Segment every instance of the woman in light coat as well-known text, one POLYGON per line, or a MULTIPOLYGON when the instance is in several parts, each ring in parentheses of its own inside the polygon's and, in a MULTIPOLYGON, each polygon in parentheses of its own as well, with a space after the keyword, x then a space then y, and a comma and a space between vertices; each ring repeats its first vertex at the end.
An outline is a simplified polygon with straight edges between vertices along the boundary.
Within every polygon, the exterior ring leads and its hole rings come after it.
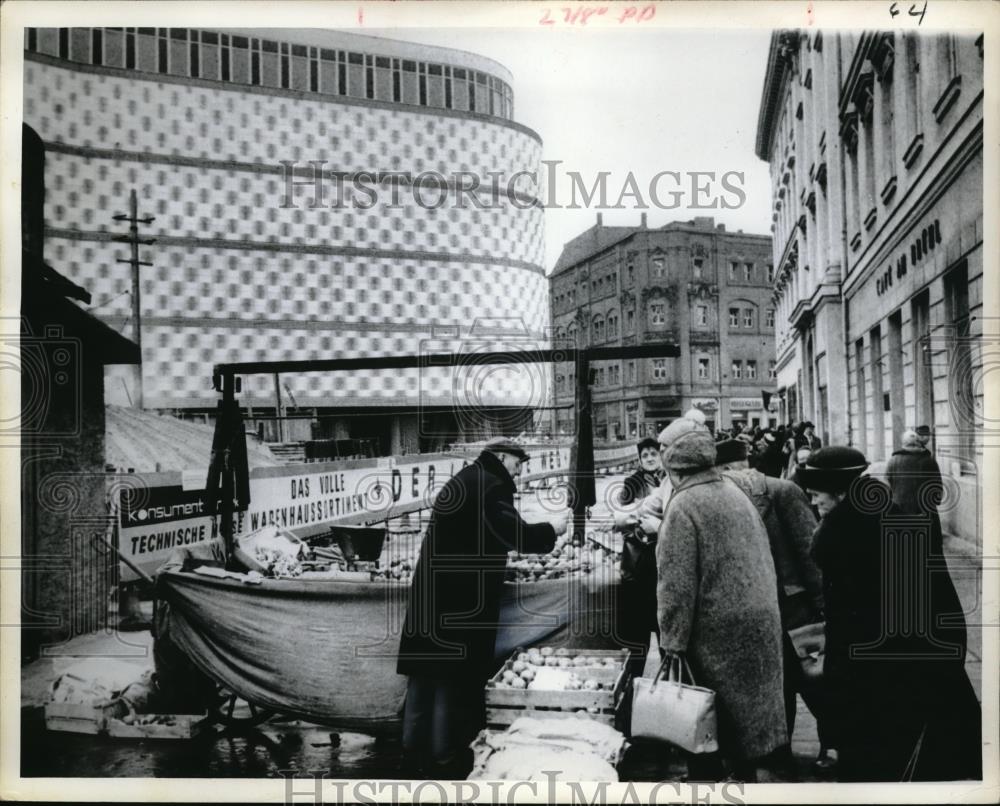
POLYGON ((746 781, 756 781, 756 768, 766 765, 765 758, 788 743, 783 694, 782 628, 777 598, 777 582, 767 531, 751 499, 715 469, 716 445, 704 426, 685 417, 673 423, 660 434, 663 461, 674 487, 660 529, 657 551, 660 646, 665 653, 684 653, 697 683, 715 691, 721 757, 689 757, 689 780, 721 779, 723 758, 730 763, 734 776, 746 781))

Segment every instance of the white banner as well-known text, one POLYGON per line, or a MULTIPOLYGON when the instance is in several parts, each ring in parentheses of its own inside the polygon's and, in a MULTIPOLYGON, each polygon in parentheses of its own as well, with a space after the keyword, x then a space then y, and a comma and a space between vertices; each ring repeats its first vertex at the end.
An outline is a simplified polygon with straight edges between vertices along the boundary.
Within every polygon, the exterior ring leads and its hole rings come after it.
MULTIPOLYGON (((409 512, 430 507, 444 483, 479 454, 475 448, 463 456, 463 452, 342 462, 310 463, 254 469, 250 474, 250 503, 247 511, 234 516, 234 534, 238 536, 268 525, 290 530, 304 538, 324 531, 332 524, 372 524, 409 512)), ((174 548, 217 537, 216 518, 210 516, 204 489, 205 472, 200 478, 194 472, 130 476, 130 486, 119 494, 119 546, 123 554, 141 569, 152 575, 174 548)), ((529 455, 518 481, 526 482, 569 472, 570 448, 564 445, 525 445, 529 455)), ((634 445, 595 449, 595 463, 603 467, 633 459, 634 445)), ((138 576, 122 564, 122 581, 133 581, 138 576)))

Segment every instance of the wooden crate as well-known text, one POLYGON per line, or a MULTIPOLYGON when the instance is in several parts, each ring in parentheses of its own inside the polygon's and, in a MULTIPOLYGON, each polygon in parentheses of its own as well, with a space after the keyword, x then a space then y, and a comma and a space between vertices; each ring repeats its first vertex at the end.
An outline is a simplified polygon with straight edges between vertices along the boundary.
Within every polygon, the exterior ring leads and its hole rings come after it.
POLYGON ((119 738, 152 739, 166 739, 181 740, 194 738, 209 725, 207 714, 166 714, 161 716, 167 716, 173 720, 174 724, 153 723, 149 724, 128 724, 116 718, 108 718, 107 723, 107 732, 109 736, 119 738))
POLYGON ((521 717, 552 718, 570 718, 584 715, 577 711, 587 710, 586 717, 615 727, 617 710, 627 683, 626 666, 629 650, 569 650, 570 655, 583 655, 603 660, 609 657, 615 660, 615 667, 599 666, 575 666, 568 669, 579 675, 594 679, 603 685, 601 690, 557 690, 517 689, 496 686, 506 669, 510 669, 518 654, 525 650, 517 649, 485 687, 486 721, 488 726, 505 727, 521 717), (593 714, 589 709, 598 709, 593 714))
POLYGON ((45 723, 48 730, 96 735, 105 730, 107 719, 107 709, 89 704, 71 703, 48 703, 44 709, 45 723))

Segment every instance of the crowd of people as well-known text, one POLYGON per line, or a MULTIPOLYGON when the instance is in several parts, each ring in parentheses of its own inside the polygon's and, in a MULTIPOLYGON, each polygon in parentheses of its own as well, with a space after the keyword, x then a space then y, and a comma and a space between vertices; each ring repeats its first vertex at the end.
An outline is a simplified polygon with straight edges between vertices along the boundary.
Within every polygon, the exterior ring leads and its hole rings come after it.
MULTIPOLYGON (((928 447, 929 429, 907 432, 885 470, 888 484, 870 475, 867 458, 853 447, 820 445, 810 422, 782 429, 711 433, 701 413, 693 410, 637 445, 639 466, 622 484, 614 525, 623 533, 618 640, 633 651, 634 673, 640 674, 654 635, 663 660, 681 655, 696 684, 715 691, 719 751, 688 756, 688 781, 743 780, 795 780, 791 743, 799 696, 816 719, 821 749, 815 764, 839 780, 880 782, 975 779, 981 777, 981 708, 965 669, 966 633, 963 612, 944 559, 942 526, 934 503, 941 490, 941 474, 928 447)), ((518 443, 499 438, 445 484, 436 499, 413 579, 397 669, 409 678, 404 717, 403 748, 422 773, 437 778, 462 777, 469 769, 469 743, 485 723, 483 685, 495 669, 495 640, 508 552, 547 552, 570 526, 564 513, 545 523, 526 524, 515 507, 516 480, 528 455, 518 443)))
POLYGON ((981 709, 965 669, 966 635, 963 612, 943 556, 943 533, 934 502, 941 490, 941 474, 929 449, 930 429, 908 430, 886 469, 887 484, 868 474, 869 463, 861 452, 845 446, 822 447, 809 422, 778 429, 733 430, 712 435, 701 412, 691 411, 662 430, 658 439, 661 468, 652 462, 650 439, 639 442, 640 468, 625 484, 615 525, 624 533, 622 641, 640 656, 654 631, 662 655, 683 654, 698 684, 715 690, 720 752, 688 757, 689 780, 757 780, 761 770, 794 776, 790 747, 799 694, 816 719, 821 749, 815 764, 843 781, 959 780, 981 777, 981 709))

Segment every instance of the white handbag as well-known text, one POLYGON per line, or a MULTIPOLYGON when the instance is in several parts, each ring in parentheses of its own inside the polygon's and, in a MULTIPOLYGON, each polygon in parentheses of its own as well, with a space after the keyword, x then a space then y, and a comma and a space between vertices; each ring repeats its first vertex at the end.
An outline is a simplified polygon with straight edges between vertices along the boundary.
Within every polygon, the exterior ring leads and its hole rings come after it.
POLYGON ((710 753, 718 750, 715 692, 707 688, 696 686, 686 660, 681 655, 671 654, 666 656, 654 678, 636 678, 633 682, 631 725, 631 738, 659 740, 671 743, 691 753, 710 753), (684 683, 682 678, 685 672, 691 684, 684 683))

